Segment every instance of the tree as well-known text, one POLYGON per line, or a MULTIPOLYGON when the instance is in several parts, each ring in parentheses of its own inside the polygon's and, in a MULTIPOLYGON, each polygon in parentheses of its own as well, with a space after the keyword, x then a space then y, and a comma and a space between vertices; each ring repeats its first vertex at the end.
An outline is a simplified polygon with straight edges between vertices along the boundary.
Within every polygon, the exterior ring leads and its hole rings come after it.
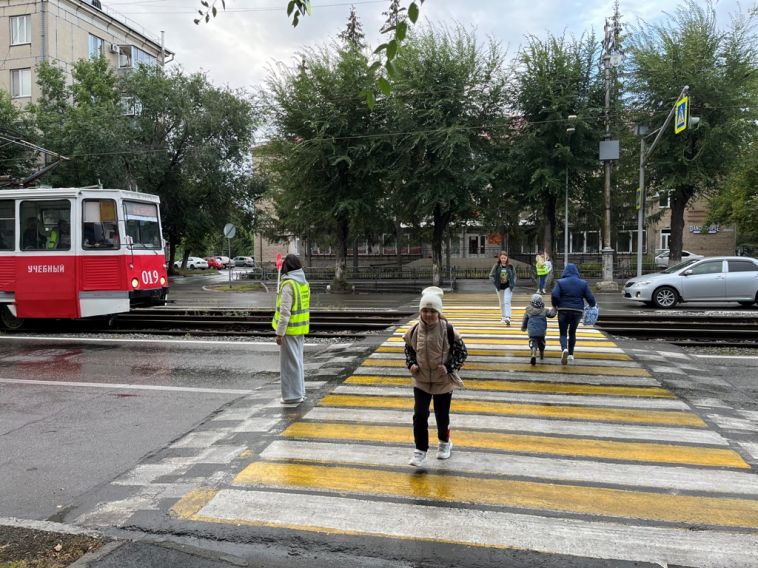
POLYGON ((4 185, 15 185, 17 179, 22 179, 31 174, 33 167, 34 151, 24 143, 32 139, 32 127, 24 113, 17 107, 13 103, 7 92, 0 90, 0 132, 0 188, 4 185))
POLYGON ((353 219, 369 218, 378 188, 374 150, 375 143, 370 136, 375 130, 372 113, 363 102, 360 93, 371 85, 371 77, 366 64, 368 60, 358 44, 349 41, 333 53, 325 48, 304 53, 302 64, 270 77, 269 84, 273 106, 275 141, 270 145, 274 155, 268 165, 276 174, 273 196, 280 225, 292 234, 308 237, 324 232, 334 235, 336 243, 335 288, 344 287, 347 251, 353 219))
POLYGON ((758 243, 758 144, 755 136, 751 143, 741 152, 737 165, 726 178, 722 191, 714 198, 707 225, 715 222, 735 224, 739 233, 754 243, 758 243))
POLYGON ((491 165, 484 150, 505 124, 506 93, 503 54, 496 43, 490 42, 484 49, 478 45, 472 34, 458 28, 453 32, 431 29, 411 39, 399 55, 397 61, 400 72, 391 96, 387 101, 388 111, 386 144, 392 147, 394 160, 385 165, 385 174, 394 181, 396 203, 403 204, 406 222, 430 224, 432 229, 433 284, 439 285, 442 262, 442 243, 448 226, 455 221, 472 217, 483 192, 491 180, 491 165))
MULTIPOLYGON (((600 132, 597 109, 602 105, 602 87, 598 73, 598 45, 593 35, 583 36, 577 40, 549 35, 545 40, 530 35, 527 45, 519 52, 515 77, 510 93, 520 120, 515 123, 504 182, 512 187, 511 206, 518 211, 532 211, 535 225, 543 228, 542 248, 552 253, 559 210, 564 200, 566 171, 570 173, 573 201, 598 168, 597 151, 600 132), (570 126, 576 129, 570 136, 566 129, 570 126), (568 120, 571 115, 577 116, 575 121, 568 120)), ((599 186, 594 184, 595 191, 599 191, 599 186)))
POLYGON ((692 0, 680 6, 666 22, 650 27, 639 24, 630 44, 633 103, 637 112, 650 117, 650 125, 662 124, 682 87, 689 84, 691 114, 701 117, 699 127, 675 136, 672 129, 665 132, 648 165, 651 187, 670 190, 671 204, 671 224, 670 257, 673 262, 680 261, 684 223, 684 211, 693 199, 718 191, 755 126, 757 107, 755 83, 757 42, 751 28, 751 16, 737 15, 725 31, 717 29, 713 6, 709 1, 704 7, 692 0))

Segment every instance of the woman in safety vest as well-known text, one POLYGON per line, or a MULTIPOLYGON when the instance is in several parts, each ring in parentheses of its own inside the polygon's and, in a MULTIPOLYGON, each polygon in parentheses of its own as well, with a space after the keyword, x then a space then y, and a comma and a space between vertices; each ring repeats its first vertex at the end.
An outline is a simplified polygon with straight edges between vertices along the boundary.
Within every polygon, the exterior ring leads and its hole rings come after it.
POLYGON ((272 321, 272 326, 276 332, 276 343, 281 347, 280 360, 281 390, 282 402, 286 404, 299 404, 305 400, 304 367, 304 336, 309 332, 309 316, 310 290, 299 258, 293 254, 288 254, 284 259, 282 267, 282 278, 277 295, 275 316, 272 321))

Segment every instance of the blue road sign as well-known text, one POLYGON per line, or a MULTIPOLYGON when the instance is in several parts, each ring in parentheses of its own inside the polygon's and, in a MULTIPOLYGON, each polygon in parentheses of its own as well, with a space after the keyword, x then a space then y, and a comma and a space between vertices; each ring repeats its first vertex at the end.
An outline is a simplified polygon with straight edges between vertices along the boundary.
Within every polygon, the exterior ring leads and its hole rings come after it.
POLYGON ((676 106, 675 134, 678 134, 683 131, 686 130, 688 122, 688 96, 685 96, 677 101, 676 106))

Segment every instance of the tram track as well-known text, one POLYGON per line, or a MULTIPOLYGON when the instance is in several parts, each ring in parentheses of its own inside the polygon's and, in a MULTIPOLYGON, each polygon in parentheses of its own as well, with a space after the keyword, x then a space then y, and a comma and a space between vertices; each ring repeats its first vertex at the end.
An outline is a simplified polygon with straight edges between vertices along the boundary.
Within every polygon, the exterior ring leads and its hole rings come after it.
POLYGON ((629 337, 637 339, 663 339, 676 345, 706 347, 712 346, 758 348, 758 315, 746 315, 736 314, 732 315, 672 314, 606 314, 599 317, 596 327, 611 335, 629 337))

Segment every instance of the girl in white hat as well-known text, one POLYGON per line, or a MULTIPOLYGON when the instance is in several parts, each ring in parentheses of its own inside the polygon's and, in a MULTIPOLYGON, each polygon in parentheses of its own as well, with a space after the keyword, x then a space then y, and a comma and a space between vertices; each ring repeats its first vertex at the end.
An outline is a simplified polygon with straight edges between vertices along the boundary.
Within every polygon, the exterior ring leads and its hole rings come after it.
POLYGON ((462 366, 468 354, 463 340, 460 335, 442 315, 442 295, 434 291, 425 291, 419 305, 419 322, 408 330, 404 336, 405 344, 406 363, 411 373, 414 395, 414 408, 413 425, 415 450, 409 464, 415 467, 423 466, 429 446, 428 422, 430 402, 434 399, 434 410, 439 441, 437 455, 437 459, 449 459, 453 444, 450 438, 449 414, 453 390, 464 385, 457 372, 462 366))

